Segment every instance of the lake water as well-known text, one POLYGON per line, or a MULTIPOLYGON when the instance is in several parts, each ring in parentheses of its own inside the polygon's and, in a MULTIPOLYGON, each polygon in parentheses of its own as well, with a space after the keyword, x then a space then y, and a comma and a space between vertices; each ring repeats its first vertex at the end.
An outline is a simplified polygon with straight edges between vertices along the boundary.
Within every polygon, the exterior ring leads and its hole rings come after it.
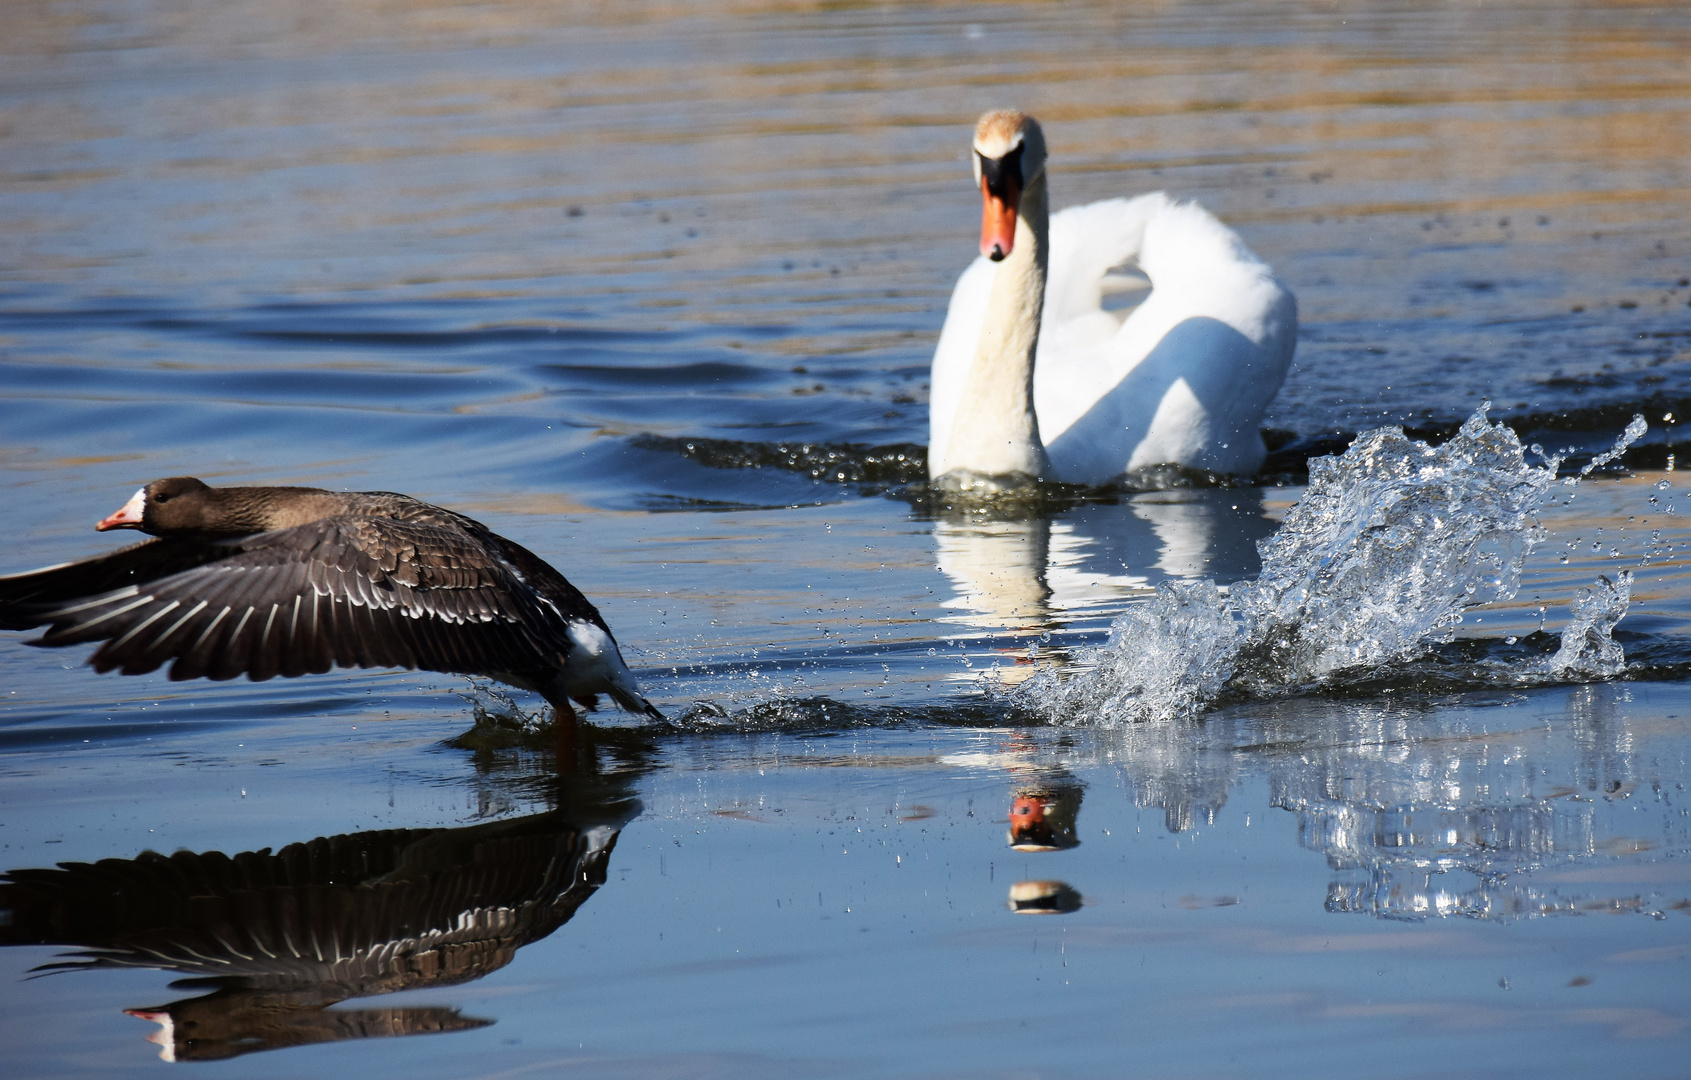
POLYGON ((1691 413, 1691 7, 1567 2, 935 5, 177 2, 11 4, 0 46, 0 445, 9 573, 109 549, 89 527, 155 476, 399 490, 470 513, 555 563, 600 606, 667 725, 601 713, 575 746, 498 740, 476 717, 537 707, 437 673, 354 672, 252 685, 95 676, 79 651, 0 645, 0 1035, 8 1076, 128 1076, 180 1066, 207 1076, 1514 1076, 1682 1077, 1691 1035, 1691 567, 1679 421, 1691 413), (973 255, 978 213, 966 152, 973 117, 1010 103, 1045 122, 1054 206, 1163 188, 1219 213, 1297 290, 1303 321, 1296 363, 1267 420, 1279 451, 1262 486, 1123 492, 981 512, 921 491, 928 361, 954 278, 973 255), (1304 458, 1387 422, 1443 440, 1484 401, 1525 440, 1585 461, 1641 413, 1651 427, 1616 468, 1552 491, 1514 599, 1467 612, 1455 640, 1364 680, 1228 696, 1167 722, 1041 713, 1043 679, 1087 679, 1112 622, 1173 582, 1251 580, 1265 541, 1305 491, 1304 458), (1538 677, 1580 588, 1633 571, 1618 678, 1538 677))

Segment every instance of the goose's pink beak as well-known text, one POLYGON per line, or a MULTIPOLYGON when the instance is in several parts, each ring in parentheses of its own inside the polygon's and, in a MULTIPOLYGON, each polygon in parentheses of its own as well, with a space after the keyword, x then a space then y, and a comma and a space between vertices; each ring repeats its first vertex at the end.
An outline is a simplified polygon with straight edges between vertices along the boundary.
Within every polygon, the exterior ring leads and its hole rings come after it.
POLYGON ((96 531, 105 531, 122 528, 141 528, 145 506, 145 489, 140 489, 123 507, 98 522, 96 526, 96 531))

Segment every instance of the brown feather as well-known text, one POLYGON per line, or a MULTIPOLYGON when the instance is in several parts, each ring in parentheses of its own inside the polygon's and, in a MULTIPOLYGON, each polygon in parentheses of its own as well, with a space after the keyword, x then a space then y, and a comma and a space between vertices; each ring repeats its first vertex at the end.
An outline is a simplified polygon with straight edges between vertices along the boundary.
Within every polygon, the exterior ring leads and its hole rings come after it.
POLYGON ((53 646, 100 642, 90 661, 97 670, 141 674, 170 663, 172 679, 295 676, 343 667, 419 668, 501 678, 539 691, 565 710, 568 697, 607 693, 625 707, 655 714, 624 674, 624 686, 582 685, 569 672, 573 623, 610 631, 593 605, 558 572, 530 552, 461 515, 392 493, 340 493, 294 488, 209 488, 195 480, 176 479, 149 484, 141 527, 162 537, 82 562, 0 579, 0 628, 49 627, 37 644, 53 646))

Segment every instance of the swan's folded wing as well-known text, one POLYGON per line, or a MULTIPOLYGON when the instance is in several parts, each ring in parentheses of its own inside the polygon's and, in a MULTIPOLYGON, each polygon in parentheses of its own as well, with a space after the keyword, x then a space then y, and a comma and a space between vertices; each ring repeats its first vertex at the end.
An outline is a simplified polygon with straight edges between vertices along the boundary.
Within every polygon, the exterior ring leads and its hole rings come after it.
POLYGON ((343 667, 388 666, 483 674, 545 670, 557 661, 546 645, 557 617, 533 602, 509 569, 459 530, 428 524, 366 518, 332 518, 222 543, 223 558, 154 580, 56 604, 42 615, 52 626, 38 643, 50 646, 103 641, 90 660, 99 671, 149 672, 172 660, 171 679, 293 676, 343 667))
POLYGON ((1051 349, 1082 348, 1111 337, 1120 326, 1120 318, 1102 308, 1105 293, 1128 291, 1133 285, 1132 279, 1109 272, 1137 262, 1142 250, 1147 222, 1171 204, 1165 193, 1156 192, 1131 198, 1118 198, 1066 208, 1051 217, 1049 266, 1041 329, 1041 361, 1051 349))

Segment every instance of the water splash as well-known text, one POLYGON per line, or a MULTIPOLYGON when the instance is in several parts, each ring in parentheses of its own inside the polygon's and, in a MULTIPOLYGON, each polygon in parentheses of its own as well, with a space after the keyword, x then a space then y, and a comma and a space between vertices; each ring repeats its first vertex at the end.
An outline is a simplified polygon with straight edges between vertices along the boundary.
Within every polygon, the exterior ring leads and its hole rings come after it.
MULTIPOLYGON (((1230 697, 1276 696, 1380 673, 1423 656, 1432 646, 1452 640, 1467 608, 1514 597, 1526 558, 1545 535, 1534 517, 1557 481, 1558 457, 1531 464, 1513 430, 1488 421, 1483 405, 1450 440, 1435 449, 1391 426, 1364 434, 1341 456, 1311 461, 1309 489, 1273 537, 1259 544, 1263 565, 1259 579, 1224 591, 1209 581, 1166 584, 1149 601, 1116 620, 1106 645, 1086 659, 1092 667, 1066 679, 1048 671, 1007 694, 1013 703, 1060 723, 1110 724, 1184 716, 1230 697)), ((1561 650, 1538 670, 1522 666, 1512 675, 1540 680, 1611 676, 1624 668, 1624 657, 1609 633, 1626 610, 1631 577, 1623 573, 1620 582, 1582 591, 1561 650)), ((1618 456, 1646 430, 1638 416, 1610 451, 1594 459, 1581 476, 1618 456)))
POLYGON ((1597 455, 1579 471, 1578 476, 1564 479, 1563 484, 1571 486, 1601 467, 1620 457, 1628 448, 1648 431, 1648 426, 1642 414, 1634 416, 1611 448, 1597 455))
POLYGON ((1632 571, 1623 569, 1613 583, 1604 575, 1592 588, 1580 588, 1570 606, 1572 618, 1562 634, 1560 648, 1548 662, 1548 674, 1560 678, 1612 678, 1624 671, 1626 662, 1622 647, 1611 637, 1615 626, 1624 616, 1630 603, 1632 571))

